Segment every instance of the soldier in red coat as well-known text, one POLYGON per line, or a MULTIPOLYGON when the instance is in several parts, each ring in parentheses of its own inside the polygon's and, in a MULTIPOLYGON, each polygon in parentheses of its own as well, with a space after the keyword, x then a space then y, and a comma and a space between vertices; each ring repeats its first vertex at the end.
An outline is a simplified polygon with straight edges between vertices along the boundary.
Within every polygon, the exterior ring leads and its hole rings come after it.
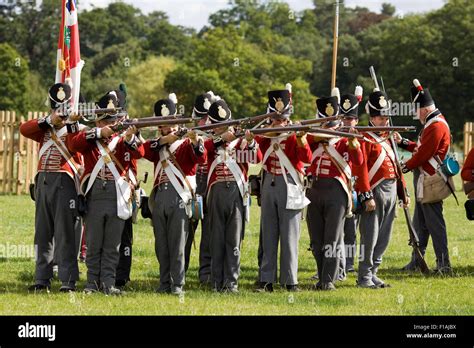
MULTIPOLYGON (((387 134, 376 132, 366 132, 363 144, 364 158, 363 164, 357 168, 357 176, 356 189, 364 208, 360 217, 361 251, 359 260, 358 281, 358 286, 365 288, 381 288, 390 286, 377 276, 377 272, 382 262, 382 257, 390 241, 397 200, 397 180, 401 174, 397 170, 397 165, 395 155, 387 134)), ((370 118, 369 126, 388 126, 391 108, 389 98, 384 92, 375 91, 369 95, 367 107, 370 118)), ((403 203, 408 205, 410 200, 403 203)))
POLYGON ((77 255, 75 226, 80 222, 77 206, 77 187, 82 166, 82 160, 79 153, 69 153, 68 146, 66 120, 66 113, 71 97, 71 87, 66 84, 59 83, 52 86, 49 90, 49 97, 51 105, 51 113, 44 118, 27 121, 20 126, 21 135, 40 143, 38 167, 38 173, 35 178, 35 236, 36 258, 35 284, 29 287, 29 291, 49 290, 53 276, 53 238, 57 254, 56 259, 59 271, 58 276, 62 283, 60 292, 75 291, 79 274, 77 262, 77 255))
MULTIPOLYGON (((273 284, 277 282, 278 246, 280 241, 280 270, 279 283, 289 291, 297 291, 298 249, 300 230, 301 213, 306 201, 304 195, 303 172, 304 163, 308 163, 311 158, 311 152, 306 140, 306 136, 302 134, 292 134, 272 138, 261 136, 255 138, 258 143, 263 155, 263 176, 261 202, 261 212, 262 260, 259 268, 260 280, 257 291, 273 291, 273 284)), ((279 127, 288 125, 291 111, 290 94, 289 90, 268 91, 268 111, 280 111, 280 117, 272 119, 272 126, 279 127)))
MULTIPOLYGON (((336 137, 326 138, 322 136, 308 134, 308 140, 309 146, 313 152, 310 166, 306 171, 312 178, 311 188, 307 191, 307 196, 311 202, 307 210, 307 220, 313 254, 316 260, 319 280, 316 286, 316 290, 336 290, 335 282, 344 277, 338 269, 345 250, 341 250, 343 240, 345 217, 352 215, 352 165, 362 165, 363 157, 359 142, 355 138, 351 139, 336 137)), ((339 115, 338 89, 336 94, 330 97, 323 97, 316 100, 318 117, 329 117, 339 115)), ((351 104, 347 109, 358 107, 359 102, 355 96, 346 96, 347 103, 351 104)), ((339 127, 340 121, 332 121, 322 125, 326 128, 333 129, 339 127)))
MULTIPOLYGON (((418 233, 421 252, 424 253, 431 235, 436 256, 437 271, 444 273, 450 273, 451 269, 445 220, 443 216, 443 200, 432 203, 422 203, 423 191, 423 182, 425 178, 437 174, 438 161, 443 161, 449 150, 451 139, 449 126, 445 118, 435 104, 428 89, 423 89, 418 80, 414 80, 415 85, 411 90, 412 98, 416 111, 416 117, 423 126, 418 142, 414 142, 397 136, 399 146, 413 153, 412 157, 403 164, 403 172, 414 171, 414 182, 417 200, 413 220, 414 226, 418 233)), ((413 270, 417 268, 415 257, 413 253, 411 262, 405 266, 403 270, 413 270)))
MULTIPOLYGON (((161 293, 171 293, 177 295, 184 293, 183 288, 185 281, 185 246, 190 234, 192 212, 190 202, 196 191, 196 165, 206 163, 206 152, 202 138, 198 137, 195 132, 188 132, 184 140, 174 133, 179 129, 175 126, 161 126, 160 131, 161 137, 148 141, 144 144, 145 152, 145 158, 155 164, 154 187, 149 199, 149 206, 152 213, 152 219, 155 238, 155 251, 160 267, 160 285, 157 291, 161 293)), ((156 117, 176 115, 176 102, 168 98, 157 101, 154 108, 156 117)))
MULTIPOLYGON (((81 152, 84 157, 85 170, 81 182, 81 190, 86 198, 87 206, 85 217, 85 229, 87 249, 86 265, 88 269, 85 293, 92 293, 101 290, 108 295, 121 295, 121 290, 115 287, 116 270, 119 260, 119 250, 125 221, 131 217, 132 211, 131 203, 132 195, 132 185, 128 174, 132 158, 139 159, 144 155, 143 147, 137 140, 135 127, 129 127, 123 136, 119 134, 111 127, 117 122, 117 113, 113 112, 98 115, 95 121, 95 127, 86 131, 78 131, 74 125, 70 127, 68 137, 70 150, 81 152)), ((116 108, 119 103, 120 94, 112 90, 102 97, 98 103, 98 108, 116 108)))
MULTIPOLYGON (((244 236, 245 224, 249 221, 250 195, 248 183, 248 171, 249 163, 257 163, 261 161, 262 156, 258 146, 251 133, 247 131, 245 139, 236 137, 233 129, 224 126, 213 130, 216 137, 206 140, 205 144, 208 160, 208 218, 210 231, 210 241, 212 281, 213 291, 234 293, 238 292, 238 279, 240 272, 240 247, 244 236)), ((219 123, 231 119, 231 112, 224 100, 220 99, 211 105, 208 116, 212 123, 219 123)))
POLYGON ((473 182, 474 182, 474 148, 472 148, 469 153, 464 162, 464 164, 461 172, 461 176, 464 181, 473 182))

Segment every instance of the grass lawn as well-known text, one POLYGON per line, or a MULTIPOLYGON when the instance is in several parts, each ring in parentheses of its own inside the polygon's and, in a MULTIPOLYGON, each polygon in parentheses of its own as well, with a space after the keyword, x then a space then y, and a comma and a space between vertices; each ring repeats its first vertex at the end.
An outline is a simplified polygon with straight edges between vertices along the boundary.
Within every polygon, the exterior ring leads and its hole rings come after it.
MULTIPOLYGON (((342 283, 337 283, 338 290, 333 292, 317 292, 310 289, 314 282, 310 278, 315 272, 315 262, 308 248, 309 240, 305 221, 302 222, 299 261, 299 280, 302 291, 298 293, 289 293, 278 288, 274 293, 257 294, 253 290, 257 274, 257 253, 260 210, 255 201, 251 211, 251 223, 247 227, 242 252, 242 269, 240 281, 240 293, 236 295, 217 294, 200 287, 197 277, 198 263, 198 249, 193 249, 191 265, 187 275, 186 294, 182 298, 154 292, 158 285, 158 263, 154 253, 154 238, 150 221, 141 219, 134 227, 134 240, 132 276, 124 297, 107 297, 101 294, 85 295, 81 292, 70 294, 59 294, 59 282, 55 280, 50 294, 28 294, 26 289, 34 280, 34 261, 28 258, 12 257, 0 258, 0 315, 213 315, 474 315, 474 244, 473 223, 466 220, 463 205, 464 195, 458 190, 461 205, 457 206, 452 197, 445 201, 444 212, 447 223, 450 255, 455 274, 451 277, 431 276, 426 277, 418 273, 404 273, 399 270, 410 258, 411 248, 407 245, 408 233, 401 209, 395 222, 392 239, 379 272, 379 276, 391 284, 391 288, 375 290, 356 288, 353 273, 342 283)), ((32 245, 34 232, 34 204, 28 196, 0 196, 0 246, 32 245)), ((153 170, 147 162, 141 162, 139 168, 150 172, 149 182, 145 186, 149 194, 153 170)), ((435 262, 433 249, 430 243, 427 253, 428 264, 433 267, 435 262)), ((85 282, 86 266, 80 263, 81 279, 78 285, 81 290, 85 282)), ((200 232, 198 230, 195 245, 199 245, 200 232)), ((457 176, 457 188, 461 187, 457 176)), ((408 179, 411 186, 411 175, 408 179)))

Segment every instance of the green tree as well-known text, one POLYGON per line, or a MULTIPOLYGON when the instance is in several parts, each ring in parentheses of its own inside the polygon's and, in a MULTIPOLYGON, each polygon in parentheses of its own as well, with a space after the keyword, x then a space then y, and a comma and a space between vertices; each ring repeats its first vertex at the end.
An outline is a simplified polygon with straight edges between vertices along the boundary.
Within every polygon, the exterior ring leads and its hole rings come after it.
POLYGON ((3 69, 0 69, 0 110, 14 110, 24 112, 28 110, 27 87, 27 82, 29 70, 27 61, 11 46, 8 44, 4 43, 0 45, 0 65, 3 69))
POLYGON ((167 93, 173 91, 167 91, 164 86, 165 77, 176 68, 176 64, 173 58, 162 56, 158 57, 154 56, 150 56, 144 61, 131 67, 125 80, 129 97, 127 98, 128 104, 128 111, 132 118, 138 117, 151 116, 153 113, 153 108, 154 104, 157 100, 167 96, 167 93))

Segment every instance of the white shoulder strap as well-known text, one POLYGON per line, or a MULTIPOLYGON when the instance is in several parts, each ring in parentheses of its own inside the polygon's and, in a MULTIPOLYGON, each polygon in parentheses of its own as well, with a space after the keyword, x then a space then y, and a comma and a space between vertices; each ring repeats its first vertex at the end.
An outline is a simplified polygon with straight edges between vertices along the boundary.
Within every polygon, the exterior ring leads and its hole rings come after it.
MULTIPOLYGON (((94 167, 89 178, 87 188, 83 195, 87 195, 93 184, 99 172, 103 167, 106 162, 108 167, 117 181, 120 176, 112 160, 100 143, 99 141, 96 141, 96 144, 99 150, 101 155, 94 167), (111 168, 111 164, 115 170, 115 171, 111 168)), ((117 145, 120 139, 121 138, 117 136, 109 143, 108 147, 110 151, 114 151, 114 150, 117 145)))
MULTIPOLYGON (((319 146, 314 150, 312 154, 312 158, 311 163, 318 157, 319 157, 323 154, 324 150, 322 143, 319 143, 319 146)), ((330 144, 328 145, 334 145, 338 141, 341 139, 338 137, 334 137, 336 138, 331 138, 328 143, 330 144)))
POLYGON ((329 143, 328 147, 327 145, 327 150, 328 152, 334 159, 343 170, 347 180, 351 180, 352 174, 351 168, 350 166, 340 153, 336 150, 334 146, 329 143))
MULTIPOLYGON (((52 138, 43 144, 39 152, 38 158, 42 159, 41 158, 48 149, 55 144, 52 138)), ((59 130, 56 134, 56 137, 57 135, 59 141, 61 141, 60 138, 61 137, 67 132, 67 129, 65 125, 64 127, 59 130)), ((53 132, 54 132, 54 129, 52 128, 48 131, 53 132)))
MULTIPOLYGON (((165 148, 164 146, 160 151, 159 153, 160 159, 156 165, 155 167, 154 178, 154 183, 162 169, 162 161, 165 160, 167 161, 169 156, 167 152, 165 150, 164 152, 165 148)), ((185 139, 181 139, 176 141, 170 146, 169 151, 171 153, 175 153, 178 148, 184 143, 185 139)))

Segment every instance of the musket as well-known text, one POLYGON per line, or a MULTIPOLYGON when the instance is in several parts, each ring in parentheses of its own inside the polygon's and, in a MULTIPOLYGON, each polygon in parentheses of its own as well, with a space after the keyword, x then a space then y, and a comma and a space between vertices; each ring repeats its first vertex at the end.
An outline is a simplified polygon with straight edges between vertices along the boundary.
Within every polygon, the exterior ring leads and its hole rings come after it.
POLYGON ((126 120, 115 125, 111 127, 114 131, 122 131, 132 126, 139 128, 154 127, 165 126, 169 126, 190 123, 193 119, 189 118, 167 119, 163 120, 157 117, 156 116, 154 120, 138 121, 140 120, 126 120))
MULTIPOLYGON (((409 245, 412 246, 415 257, 416 262, 419 266, 422 273, 425 274, 429 274, 430 272, 429 268, 421 252, 419 244, 419 238, 415 229, 413 225, 408 207, 405 207, 403 203, 402 205, 409 233, 409 245)), ((397 192, 402 202, 406 201, 408 197, 408 193, 406 189, 403 184, 403 174, 400 162, 397 143, 393 140, 393 135, 390 135, 390 141, 393 149, 396 164, 399 175, 397 179, 397 192)), ((380 90, 374 67, 372 65, 369 70, 376 89, 380 90)), ((390 124, 392 127, 392 121, 389 117, 390 124)))
POLYGON ((338 43, 339 29, 339 0, 336 0, 335 9, 334 27, 333 38, 333 47, 332 66, 331 87, 331 91, 336 85, 336 80, 337 58, 338 43))
POLYGON ((320 123, 324 123, 342 119, 342 116, 332 116, 330 117, 322 118, 310 119, 298 121, 299 124, 302 125, 308 125, 320 123))
POLYGON ((251 117, 236 119, 210 124, 199 126, 192 127, 190 130, 197 131, 207 131, 212 130, 216 128, 226 127, 237 126, 243 127, 255 123, 257 123, 265 119, 277 116, 280 113, 276 112, 268 113, 251 117))
POLYGON ((343 131, 350 130, 348 129, 352 128, 360 132, 371 132, 369 131, 376 132, 415 132, 417 127, 413 126, 382 126, 378 127, 374 126, 360 126, 348 127, 344 126, 337 129, 343 131))
POLYGON ((334 130, 329 129, 319 128, 309 126, 293 125, 295 126, 277 127, 271 127, 255 129, 249 131, 254 134, 277 133, 287 133, 298 132, 317 133, 335 136, 351 138, 358 138, 360 139, 364 137, 361 134, 345 132, 334 130))

